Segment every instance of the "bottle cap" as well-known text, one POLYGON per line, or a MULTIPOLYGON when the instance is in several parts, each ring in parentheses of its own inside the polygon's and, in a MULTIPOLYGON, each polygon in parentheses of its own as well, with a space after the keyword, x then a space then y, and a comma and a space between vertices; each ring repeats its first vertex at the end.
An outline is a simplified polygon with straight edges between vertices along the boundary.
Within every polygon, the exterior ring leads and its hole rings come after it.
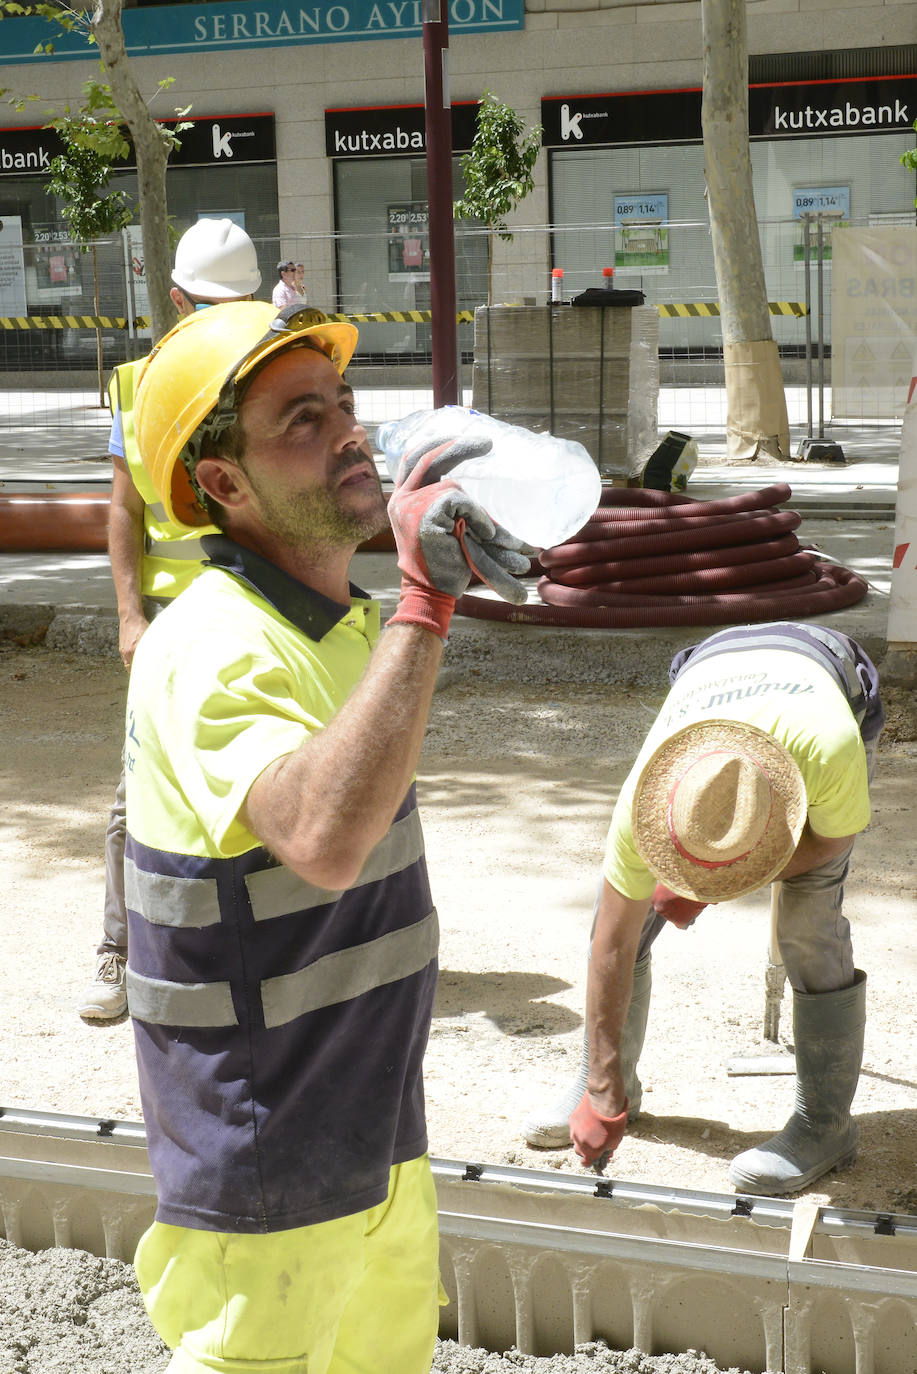
POLYGON ((614 277, 614 267, 607 267, 602 269, 602 274, 604 278, 610 279, 614 277))
POLYGON ((563 278, 564 272, 562 268, 552 268, 552 278, 558 279, 559 278, 563 278))

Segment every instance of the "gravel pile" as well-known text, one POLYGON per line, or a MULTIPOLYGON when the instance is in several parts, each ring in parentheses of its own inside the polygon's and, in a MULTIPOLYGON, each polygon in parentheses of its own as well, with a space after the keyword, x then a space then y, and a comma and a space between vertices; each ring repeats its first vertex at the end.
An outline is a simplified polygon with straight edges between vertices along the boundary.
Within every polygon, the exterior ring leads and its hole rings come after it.
MULTIPOLYGON (((170 1356, 148 1321, 131 1266, 116 1260, 100 1258, 78 1250, 58 1248, 32 1253, 0 1240, 0 1371, 4 1374, 126 1374, 163 1374, 170 1356)), ((714 1363, 699 1352, 649 1357, 637 1351, 615 1352, 598 1342, 581 1346, 576 1354, 537 1359, 512 1350, 500 1355, 446 1341, 438 1342, 431 1374, 600 1374, 719 1374, 714 1363)))

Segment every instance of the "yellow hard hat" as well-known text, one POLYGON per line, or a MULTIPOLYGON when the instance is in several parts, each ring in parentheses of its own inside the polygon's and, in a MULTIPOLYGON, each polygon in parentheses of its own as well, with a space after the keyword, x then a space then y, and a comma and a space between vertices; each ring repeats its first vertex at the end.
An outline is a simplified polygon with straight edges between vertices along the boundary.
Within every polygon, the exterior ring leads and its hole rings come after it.
POLYGON ((191 529, 212 523, 191 482, 204 438, 214 438, 234 422, 241 399, 239 385, 268 357, 310 341, 325 353, 342 375, 356 347, 359 332, 351 323, 330 321, 319 309, 292 305, 278 314, 274 306, 264 302, 232 301, 205 308, 181 320, 154 348, 139 376, 134 406, 134 427, 139 452, 170 520, 191 529))

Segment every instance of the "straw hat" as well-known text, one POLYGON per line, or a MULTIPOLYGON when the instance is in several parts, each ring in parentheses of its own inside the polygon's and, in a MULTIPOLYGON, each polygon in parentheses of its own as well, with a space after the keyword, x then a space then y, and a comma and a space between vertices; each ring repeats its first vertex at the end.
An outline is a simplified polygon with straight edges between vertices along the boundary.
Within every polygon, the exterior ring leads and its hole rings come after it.
POLYGON ((650 757, 637 782, 632 805, 632 830, 636 849, 653 874, 674 892, 697 901, 717 902, 740 896, 767 884, 783 869, 795 850, 806 820, 807 802, 803 778, 791 755, 773 736, 752 725, 725 719, 707 719, 682 728, 663 742, 650 757))

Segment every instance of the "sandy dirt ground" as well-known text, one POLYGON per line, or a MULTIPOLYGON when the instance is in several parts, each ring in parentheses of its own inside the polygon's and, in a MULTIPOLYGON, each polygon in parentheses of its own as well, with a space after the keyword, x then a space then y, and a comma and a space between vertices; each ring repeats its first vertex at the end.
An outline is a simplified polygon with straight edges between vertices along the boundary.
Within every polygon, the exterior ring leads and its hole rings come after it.
MULTIPOLYGON (((437 694, 418 777, 433 890, 442 923, 441 980, 426 1065, 431 1151, 437 1157, 579 1171, 571 1151, 538 1152, 525 1147, 520 1124, 534 1107, 565 1087, 578 1062, 582 1035, 586 946, 605 833, 616 791, 663 696, 660 690, 490 684, 451 669, 437 694)), ((74 1013, 101 932, 103 833, 118 771, 125 677, 117 661, 9 647, 0 653, 0 714, 3 742, 0 866, 0 1103, 104 1117, 140 1118, 130 1025, 86 1026, 74 1013)), ((729 1076, 727 1060, 761 1054, 769 902, 761 895, 709 909, 689 932, 665 931, 654 948, 654 990, 643 1060, 644 1108, 608 1170, 616 1178, 728 1193, 727 1166, 731 1156, 780 1127, 792 1106, 792 1076, 729 1076)), ((913 1029, 917 1007, 917 945, 913 928, 917 882, 913 734, 893 702, 873 793, 874 823, 858 841, 846 898, 858 963, 868 974, 868 1018, 863 1071, 855 1105, 860 1127, 860 1155, 854 1167, 819 1181, 811 1199, 838 1206, 917 1213, 917 1081, 913 1029)), ((784 999, 780 1034, 791 1035, 790 1000, 784 999)), ((58 1365, 21 1364, 27 1374, 58 1365)))

